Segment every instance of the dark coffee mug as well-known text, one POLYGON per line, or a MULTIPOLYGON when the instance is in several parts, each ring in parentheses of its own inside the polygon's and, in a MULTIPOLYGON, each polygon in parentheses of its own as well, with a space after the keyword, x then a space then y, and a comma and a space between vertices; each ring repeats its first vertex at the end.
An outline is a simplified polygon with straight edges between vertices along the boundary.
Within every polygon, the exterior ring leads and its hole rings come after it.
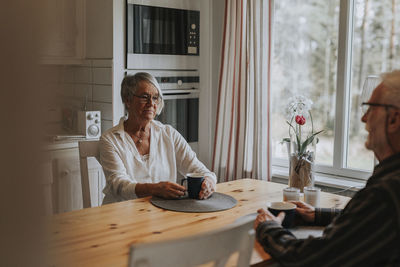
POLYGON ((195 199, 199 199, 199 192, 200 194, 202 184, 204 180, 204 174, 200 173, 190 173, 185 176, 187 177, 181 180, 181 184, 182 186, 184 182, 187 181, 187 189, 189 198, 195 199))
POLYGON ((295 204, 288 202, 272 202, 268 204, 268 210, 275 216, 276 216, 281 212, 285 212, 285 217, 282 223, 283 228, 290 228, 293 224, 295 216, 296 206, 295 204))

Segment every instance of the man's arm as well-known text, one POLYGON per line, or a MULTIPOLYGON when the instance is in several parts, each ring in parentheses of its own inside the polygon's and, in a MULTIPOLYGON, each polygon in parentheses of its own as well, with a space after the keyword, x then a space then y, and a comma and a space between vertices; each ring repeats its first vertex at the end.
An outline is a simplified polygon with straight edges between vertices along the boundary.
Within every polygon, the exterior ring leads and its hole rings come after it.
POLYGON ((315 208, 315 217, 314 224, 317 226, 326 226, 332 222, 334 218, 338 216, 342 211, 342 209, 328 208, 315 208))
POLYGON ((335 217, 339 215, 342 211, 342 209, 328 208, 316 208, 304 202, 298 201, 290 201, 296 205, 296 216, 298 217, 296 225, 308 225, 325 226, 331 223, 335 217))
POLYGON ((351 200, 346 208, 341 215, 334 220, 332 224, 328 225, 325 230, 323 236, 318 238, 310 237, 306 239, 297 239, 288 230, 284 229, 276 221, 268 221, 260 223, 257 228, 257 240, 271 256, 285 266, 325 266, 329 263, 333 266, 341 266, 347 264, 355 266, 374 265, 379 265, 380 261, 393 257, 398 241, 398 233, 393 232, 397 224, 396 219, 391 214, 390 202, 383 193, 372 192, 367 194, 361 194, 351 200))

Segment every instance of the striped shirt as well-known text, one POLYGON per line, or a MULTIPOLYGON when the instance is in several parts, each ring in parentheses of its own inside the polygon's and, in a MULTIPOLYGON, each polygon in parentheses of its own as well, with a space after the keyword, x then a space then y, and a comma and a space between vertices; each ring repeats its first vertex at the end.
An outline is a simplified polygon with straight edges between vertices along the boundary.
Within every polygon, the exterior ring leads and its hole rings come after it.
MULTIPOLYGON (((298 239, 289 231, 272 221, 262 222, 257 228, 257 239, 264 249, 268 253, 283 266, 400 266, 400 153, 386 159, 376 166, 372 175, 363 189, 356 193, 339 215, 335 217, 325 229, 322 237, 302 239, 298 239)), ((316 225, 324 225, 337 213, 319 209, 316 213, 316 225)))

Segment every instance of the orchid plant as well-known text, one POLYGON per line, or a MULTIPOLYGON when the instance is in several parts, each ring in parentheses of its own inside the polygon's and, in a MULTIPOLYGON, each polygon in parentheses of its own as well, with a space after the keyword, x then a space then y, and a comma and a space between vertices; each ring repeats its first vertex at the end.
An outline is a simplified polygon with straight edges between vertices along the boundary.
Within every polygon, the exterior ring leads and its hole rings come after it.
MULTIPOLYGON (((313 121, 311 113, 311 107, 313 103, 311 100, 301 95, 298 95, 293 97, 289 98, 289 102, 286 108, 287 116, 289 120, 285 122, 289 125, 289 135, 291 136, 295 135, 295 143, 297 155, 300 157, 306 156, 307 152, 307 146, 314 142, 315 138, 317 143, 319 138, 315 137, 323 131, 314 132, 314 128, 313 121), (306 126, 306 117, 310 117, 311 127, 311 132, 308 133, 304 141, 302 141, 304 138, 304 130, 301 128, 306 126)), ((282 142, 291 142, 291 138, 284 138, 282 142)))

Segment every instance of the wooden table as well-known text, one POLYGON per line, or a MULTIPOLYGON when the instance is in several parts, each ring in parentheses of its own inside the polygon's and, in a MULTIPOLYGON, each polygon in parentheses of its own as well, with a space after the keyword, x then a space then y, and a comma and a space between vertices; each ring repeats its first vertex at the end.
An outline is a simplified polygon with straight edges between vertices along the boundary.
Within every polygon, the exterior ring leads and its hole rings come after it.
MULTIPOLYGON (((229 210, 207 213, 183 213, 163 210, 152 205, 149 201, 150 197, 116 203, 98 207, 69 212, 52 216, 50 220, 51 225, 50 242, 50 266, 127 266, 130 245, 134 243, 159 241, 178 238, 213 230, 233 222, 240 217, 254 212, 258 209, 265 206, 267 202, 282 200, 282 190, 286 185, 251 179, 243 179, 236 181, 218 184, 217 191, 233 196, 238 202, 237 206, 229 210)), ((337 195, 321 192, 321 207, 344 207, 350 198, 337 195)), ((271 258, 260 247, 256 245, 252 257, 252 264, 271 258)))

